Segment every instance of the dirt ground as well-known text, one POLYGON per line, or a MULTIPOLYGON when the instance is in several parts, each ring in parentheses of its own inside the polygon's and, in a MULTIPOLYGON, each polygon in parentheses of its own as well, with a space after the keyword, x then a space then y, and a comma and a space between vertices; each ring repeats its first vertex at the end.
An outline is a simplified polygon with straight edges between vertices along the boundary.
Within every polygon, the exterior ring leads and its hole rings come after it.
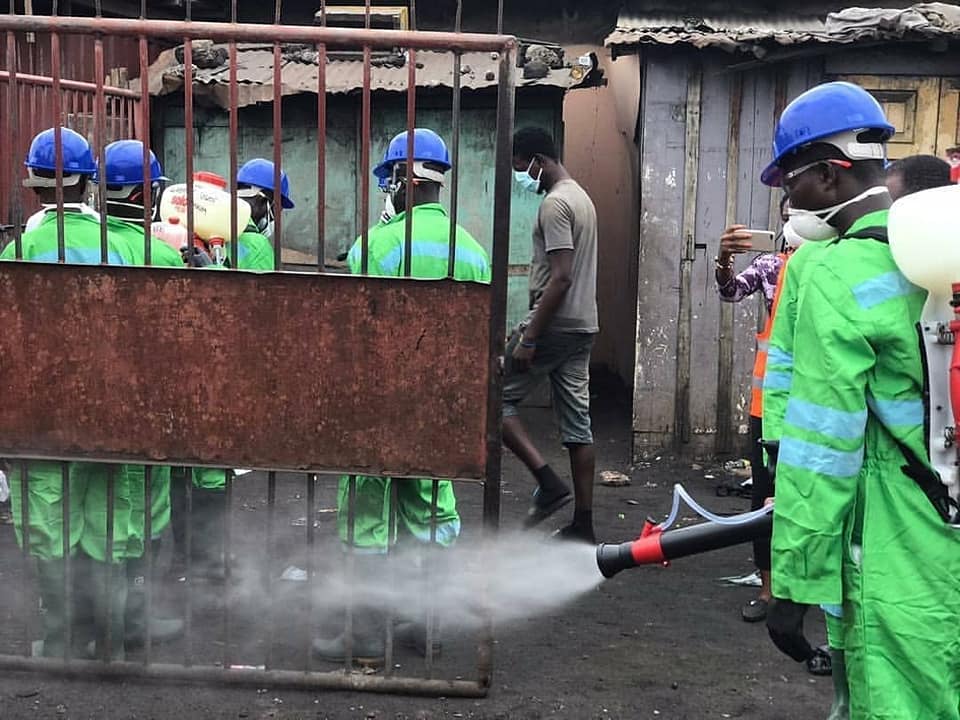
MULTIPOLYGON (((831 678, 815 678, 773 648, 762 625, 747 625, 739 619, 739 607, 754 590, 724 585, 718 578, 748 573, 751 569, 749 545, 678 561, 668 568, 648 567, 624 572, 566 607, 496 629, 493 685, 486 699, 431 699, 337 692, 312 693, 260 688, 230 688, 123 681, 66 680, 25 673, 0 675, 0 718, 110 719, 219 718, 422 720, 453 718, 501 720, 542 718, 696 720, 711 718, 810 720, 827 716, 831 678)), ((626 470, 633 479, 629 487, 596 487, 595 521, 601 541, 621 541, 636 536, 646 515, 662 516, 669 509, 672 484, 680 481, 710 508, 733 513, 748 508, 744 498, 716 498, 715 487, 724 474, 710 463, 676 462, 665 456, 645 466, 629 470, 629 415, 611 406, 594 411, 599 470, 626 470)), ((277 576, 289 564, 302 564, 305 508, 302 479, 282 476, 277 484, 277 542, 272 552, 269 604, 262 595, 239 602, 232 619, 231 663, 263 663, 262 624, 272 621, 276 666, 302 667, 309 632, 304 633, 302 604, 277 576)), ((16 619, 23 610, 15 589, 27 587, 10 525, 0 525, 0 652, 23 652, 26 635, 16 619)), ((237 481, 234 527, 240 529, 239 555, 262 553, 266 479, 254 473, 237 481)), ((510 454, 505 455, 501 526, 517 528, 527 505, 532 482, 510 454)), ((198 661, 216 662, 224 646, 210 638, 220 632, 215 597, 196 600, 192 649, 198 661)), ((438 661, 438 675, 469 677, 475 660, 469 640, 445 639, 444 654, 438 661)), ((555 468, 566 470, 564 453, 554 439, 549 411, 532 409, 526 416, 555 468)), ((459 494, 467 543, 479 518, 481 496, 477 487, 465 487, 459 494)), ((423 673, 422 659, 399 655, 397 674, 423 673)), ((333 535, 332 512, 318 513, 318 540, 333 535)), ((823 642, 823 624, 812 612, 807 631, 812 642, 823 642)), ((318 494, 318 507, 328 510, 334 500, 329 483, 318 494)), ((174 660, 173 649, 156 652, 159 660, 174 660)))

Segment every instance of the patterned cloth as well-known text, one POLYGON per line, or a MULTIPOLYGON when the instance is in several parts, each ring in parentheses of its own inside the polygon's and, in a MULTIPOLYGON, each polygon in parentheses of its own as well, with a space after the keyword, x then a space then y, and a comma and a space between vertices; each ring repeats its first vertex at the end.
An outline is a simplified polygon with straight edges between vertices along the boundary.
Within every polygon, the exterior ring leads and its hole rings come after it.
POLYGON ((736 303, 760 290, 764 293, 767 312, 770 312, 780 271, 783 263, 778 254, 768 253, 757 255, 746 269, 734 277, 726 284, 718 287, 718 292, 722 301, 736 303))

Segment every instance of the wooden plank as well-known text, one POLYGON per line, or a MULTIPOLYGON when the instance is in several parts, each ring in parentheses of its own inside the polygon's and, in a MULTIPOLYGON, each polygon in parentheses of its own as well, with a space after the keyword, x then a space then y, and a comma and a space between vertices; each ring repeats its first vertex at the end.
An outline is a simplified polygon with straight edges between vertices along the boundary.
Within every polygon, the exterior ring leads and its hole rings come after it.
POLYGON ((936 148, 936 154, 941 158, 945 157, 947 149, 960 145, 960 126, 958 126, 958 117, 960 117, 960 78, 952 77, 941 78, 941 86, 936 148))
POLYGON ((699 155, 700 149, 701 105, 703 72, 698 59, 691 64, 687 81, 687 92, 685 108, 685 155, 682 229, 683 237, 683 249, 680 261, 680 277, 677 343, 677 383, 675 416, 676 420, 675 436, 679 443, 689 443, 691 435, 690 398, 692 312, 691 283, 695 257, 699 155))
POLYGON ((668 444, 672 440, 675 408, 678 295, 678 267, 683 195, 682 189, 685 153, 685 112, 687 71, 676 50, 664 51, 657 49, 644 54, 642 102, 640 232, 638 272, 636 355, 633 414, 634 457, 642 457, 668 444))
MULTIPOLYGON (((730 453, 733 449, 734 428, 733 409, 734 306, 721 301, 719 311, 718 362, 717 372, 716 417, 717 434, 715 447, 718 453, 730 453)), ((724 218, 724 226, 728 227, 736 222, 736 211, 739 185, 737 171, 739 160, 740 139, 743 93, 743 75, 738 73, 731 78, 729 93, 727 159, 725 172, 726 182, 726 198, 724 218)))

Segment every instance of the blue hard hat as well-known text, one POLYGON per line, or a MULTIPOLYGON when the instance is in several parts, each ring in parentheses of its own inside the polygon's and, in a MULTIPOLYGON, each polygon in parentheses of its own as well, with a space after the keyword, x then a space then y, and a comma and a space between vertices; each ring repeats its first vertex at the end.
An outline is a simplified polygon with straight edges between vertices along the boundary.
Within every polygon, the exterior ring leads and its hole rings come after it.
MULTIPOLYGON (((96 172, 96 166, 90 145, 82 135, 66 127, 61 127, 62 171, 66 174, 84 174, 91 175, 96 172)), ((32 141, 24 163, 26 167, 38 170, 56 171, 55 134, 54 127, 37 134, 32 141)))
POLYGON ((880 131, 881 136, 877 142, 884 142, 894 135, 895 129, 887 119, 878 101, 862 87, 848 82, 830 82, 815 87, 802 94, 790 103, 783 112, 776 127, 773 145, 774 158, 761 175, 762 183, 775 187, 780 185, 781 173, 779 165, 786 156, 804 146, 845 132, 874 130, 880 131))
MULTIPOLYGON (((237 183, 262 188, 274 192, 274 162, 261 158, 255 158, 247 162, 238 170, 237 183)), ((289 179, 286 173, 281 170, 280 175, 280 186, 281 206, 285 209, 294 209, 294 204, 290 198, 289 179)))
MULTIPOLYGON (((143 143, 138 140, 119 140, 107 145, 104 151, 105 169, 102 180, 109 185, 127 185, 142 184, 144 180, 143 173, 143 143)), ((153 183, 168 179, 163 176, 161 166, 154 153, 149 151, 149 175, 148 182, 153 183)), ((102 182, 99 167, 92 180, 97 183, 102 182)))
MULTIPOLYGON (((432 130, 424 128, 414 128, 414 161, 428 161, 441 165, 445 173, 452 167, 448 150, 442 138, 432 130)), ((396 135, 391 141, 381 162, 374 168, 373 175, 379 179, 381 187, 385 187, 386 180, 390 177, 393 165, 407 160, 407 132, 405 131, 396 135)))

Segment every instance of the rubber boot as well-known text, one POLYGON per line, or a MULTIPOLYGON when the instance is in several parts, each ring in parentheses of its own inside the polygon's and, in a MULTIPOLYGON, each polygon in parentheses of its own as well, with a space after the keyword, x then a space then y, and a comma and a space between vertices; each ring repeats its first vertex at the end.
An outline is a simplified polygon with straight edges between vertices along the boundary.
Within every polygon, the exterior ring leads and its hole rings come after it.
POLYGON ((831 649, 832 669, 834 692, 834 697, 830 713, 827 720, 849 720, 849 691, 845 669, 845 658, 843 650, 831 649))
POLYGON ((107 563, 97 561, 90 559, 90 586, 87 591, 92 600, 95 634, 94 647, 88 648, 97 659, 109 659, 115 661, 125 660, 124 643, 124 627, 128 582, 125 562, 115 563, 111 566, 107 563), (107 577, 109 573, 111 582, 107 588, 107 577), (106 642, 109 627, 110 643, 106 642))
MULTIPOLYGON (((385 661, 385 649, 386 613, 381 603, 367 591, 365 596, 358 597, 353 609, 352 626, 352 654, 353 662, 359 665, 374 667, 382 666, 385 661)), ((361 589, 359 595, 364 593, 363 588, 376 587, 373 583, 386 582, 384 571, 386 555, 356 555, 355 560, 355 585, 361 589)), ((312 642, 312 652, 314 657, 325 661, 341 663, 345 661, 347 641, 345 631, 331 639, 318 638, 312 642)))
POLYGON ((63 580, 65 569, 64 559, 43 560, 37 559, 37 584, 43 608, 43 640, 34 644, 33 654, 48 657, 63 657, 66 641, 67 616, 63 580))
POLYGON ((171 467, 170 500, 171 504, 170 523, 173 539, 173 550, 168 575, 169 579, 178 580, 185 576, 186 568, 186 485, 189 479, 187 468, 179 467, 171 467))
POLYGON ((192 523, 191 554, 193 565, 193 576, 215 582, 225 582, 223 541, 224 525, 226 514, 226 495, 224 489, 207 489, 194 487, 192 493, 192 523))
MULTIPOLYGON (((417 543, 413 550, 404 549, 397 555, 404 558, 401 572, 412 578, 416 578, 415 596, 406 600, 395 629, 395 636, 398 644, 414 651, 422 657, 427 656, 427 639, 428 603, 440 595, 444 579, 448 577, 446 570, 447 556, 447 549, 441 546, 417 543)), ((441 621, 435 601, 432 616, 432 653, 434 657, 440 656, 442 650, 441 631, 441 621)))
MULTIPOLYGON (((125 617, 125 635, 124 640, 125 648, 129 651, 143 646, 146 641, 147 618, 146 613, 146 587, 147 563, 146 556, 136 559, 128 560, 126 570, 128 584, 125 617)), ((184 621, 177 619, 166 619, 152 615, 149 620, 151 641, 156 644, 168 642, 182 636, 184 629, 184 621)), ((155 545, 151 543, 150 552, 154 552, 155 545)))

